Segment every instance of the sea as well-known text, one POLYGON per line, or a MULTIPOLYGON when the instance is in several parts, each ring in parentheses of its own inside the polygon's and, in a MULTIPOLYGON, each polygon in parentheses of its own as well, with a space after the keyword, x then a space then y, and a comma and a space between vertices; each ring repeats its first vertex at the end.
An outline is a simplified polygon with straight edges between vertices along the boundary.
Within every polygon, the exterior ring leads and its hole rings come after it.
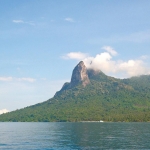
POLYGON ((0 122, 0 150, 40 150, 90 150, 113 149, 140 149, 138 150, 150 149, 150 123, 125 123, 117 122, 119 123, 101 122, 80 122, 76 123, 62 122, 32 122, 18 122, 14 123, 10 122, 6 123, 0 122))

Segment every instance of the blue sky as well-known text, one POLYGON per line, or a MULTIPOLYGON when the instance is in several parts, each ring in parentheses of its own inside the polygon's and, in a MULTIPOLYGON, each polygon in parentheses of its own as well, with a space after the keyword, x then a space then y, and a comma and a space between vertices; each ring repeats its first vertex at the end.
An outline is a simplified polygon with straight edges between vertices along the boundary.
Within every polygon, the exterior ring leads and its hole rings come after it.
POLYGON ((88 68, 100 69, 101 70, 108 75, 120 78, 125 78, 137 75, 146 74, 150 74, 150 4, 150 0, 128 0, 124 1, 114 0, 75 0, 35 0, 37 1, 29 0, 0 0, 0 69, 0 113, 8 110, 10 111, 18 109, 44 101, 50 98, 62 87, 63 83, 70 80, 73 68, 81 60, 83 60, 88 68), (91 66, 89 65, 91 61, 93 62, 91 66))

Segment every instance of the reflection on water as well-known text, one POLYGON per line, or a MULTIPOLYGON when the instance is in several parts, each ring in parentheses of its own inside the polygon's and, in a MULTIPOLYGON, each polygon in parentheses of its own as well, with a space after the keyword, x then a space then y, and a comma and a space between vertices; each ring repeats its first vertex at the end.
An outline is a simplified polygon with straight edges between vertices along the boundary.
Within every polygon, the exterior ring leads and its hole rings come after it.
POLYGON ((150 141, 149 143, 150 135, 150 123, 95 123, 86 122, 82 123, 0 123, 0 149, 41 149, 62 150, 75 149, 79 150, 104 149, 150 149, 150 141))

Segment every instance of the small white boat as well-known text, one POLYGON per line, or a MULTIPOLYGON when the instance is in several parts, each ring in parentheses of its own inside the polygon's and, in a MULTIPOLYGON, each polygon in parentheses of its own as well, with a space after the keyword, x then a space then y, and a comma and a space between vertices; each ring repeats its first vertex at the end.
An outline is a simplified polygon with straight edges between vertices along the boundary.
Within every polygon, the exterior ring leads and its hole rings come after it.
POLYGON ((98 121, 101 122, 105 122, 102 120, 98 121))

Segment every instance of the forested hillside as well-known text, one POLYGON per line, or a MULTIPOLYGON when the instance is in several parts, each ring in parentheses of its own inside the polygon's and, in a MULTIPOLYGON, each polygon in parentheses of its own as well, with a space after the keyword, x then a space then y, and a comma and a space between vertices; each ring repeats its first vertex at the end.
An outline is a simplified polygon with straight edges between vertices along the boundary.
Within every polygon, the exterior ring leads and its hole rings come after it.
POLYGON ((108 121, 127 121, 133 122, 140 121, 138 122, 146 121, 150 121, 150 75, 145 75, 137 77, 133 77, 128 79, 118 79, 105 75, 102 71, 87 70, 83 62, 80 62, 73 71, 72 77, 70 83, 65 83, 61 90, 56 93, 54 97, 44 102, 28 107, 5 114, 0 115, 0 121, 23 121, 21 122, 30 121, 36 121, 34 122, 42 121, 46 122, 53 121, 70 121, 74 122, 79 121, 97 121, 101 120, 108 121))

